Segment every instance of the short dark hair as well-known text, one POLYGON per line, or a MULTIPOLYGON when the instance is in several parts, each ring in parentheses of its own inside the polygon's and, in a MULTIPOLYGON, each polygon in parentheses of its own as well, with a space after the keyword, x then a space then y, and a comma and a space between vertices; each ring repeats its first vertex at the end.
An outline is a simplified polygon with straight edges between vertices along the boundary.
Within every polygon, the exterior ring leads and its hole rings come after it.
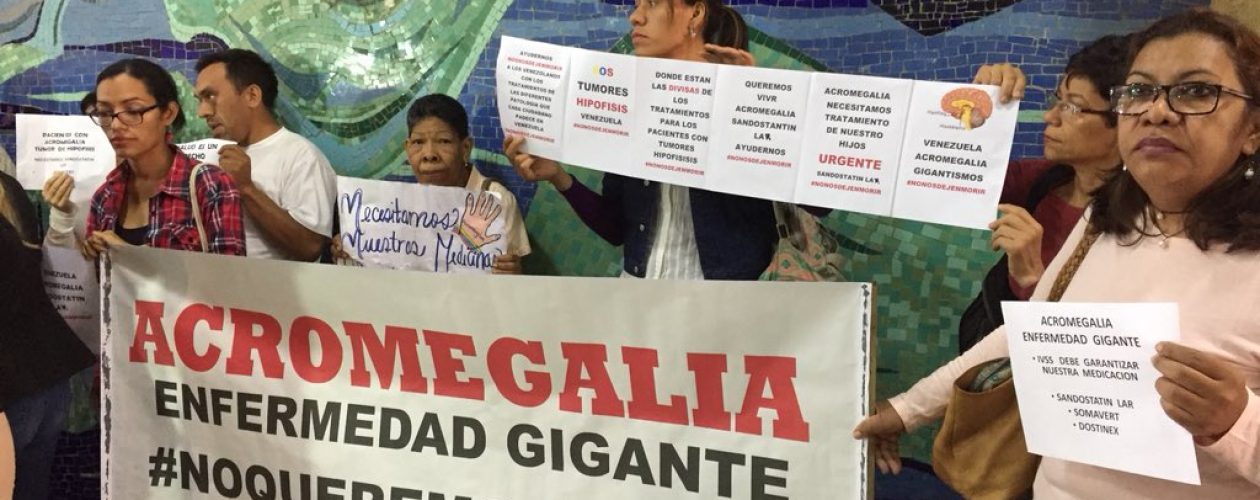
POLYGON ((80 101, 80 112, 85 115, 95 108, 96 104, 96 94, 94 90, 86 93, 80 101))
MULTIPOLYGON (((1214 244, 1226 244, 1228 252, 1260 251, 1260 182, 1247 179, 1244 172, 1257 158, 1247 159, 1240 150, 1239 157, 1229 171, 1194 196, 1185 208, 1184 226, 1187 235, 1202 251, 1214 244)), ((1186 34, 1201 34, 1217 40, 1226 46, 1246 93, 1256 96, 1260 89, 1260 35, 1231 17, 1204 9, 1195 9, 1164 18, 1134 36, 1130 46, 1128 68, 1141 50, 1152 41, 1171 38, 1186 34)), ((1092 224, 1101 233, 1129 239, 1134 245, 1142 236, 1150 217, 1148 210, 1149 198, 1128 171, 1120 171, 1098 190, 1092 203, 1092 224)), ((1252 100, 1249 104, 1254 119, 1257 105, 1252 100)))
POLYGON ((273 68, 258 54, 252 51, 234 48, 204 55, 198 61, 194 69, 199 73, 211 65, 220 63, 224 64, 227 77, 239 93, 251 85, 256 85, 260 88, 264 105, 269 110, 274 110, 275 103, 278 95, 278 80, 273 68))
MULTIPOLYGON (((1132 35, 1107 35, 1096 40, 1071 56, 1068 61, 1064 71, 1064 82, 1080 76, 1092 83, 1104 102, 1110 102, 1109 90, 1114 86, 1122 85, 1126 77, 1128 56, 1128 45, 1132 35)), ((1107 114, 1103 117, 1109 127, 1115 127, 1118 121, 1115 114, 1107 114)))
POLYGON ((431 117, 440 119, 453 129, 461 140, 469 137, 468 117, 465 109, 459 101, 447 95, 435 93, 424 96, 416 100, 410 107, 407 114, 407 123, 408 131, 421 121, 431 117))
POLYGON ((141 58, 128 58, 116 62, 108 66, 99 73, 96 80, 97 87, 102 82, 120 75, 125 74, 141 81, 158 106, 163 108, 173 102, 176 106, 176 116, 171 126, 173 130, 178 131, 185 125, 185 119, 178 101, 178 92, 174 79, 163 67, 151 61, 141 58))

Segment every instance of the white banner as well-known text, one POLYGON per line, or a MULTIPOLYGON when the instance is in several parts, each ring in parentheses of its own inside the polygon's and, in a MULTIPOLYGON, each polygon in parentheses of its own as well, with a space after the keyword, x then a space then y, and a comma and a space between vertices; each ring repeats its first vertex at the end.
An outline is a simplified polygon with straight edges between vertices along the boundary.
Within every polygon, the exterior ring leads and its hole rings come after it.
POLYGON ((343 247, 355 262, 369 266, 442 272, 490 272, 495 257, 505 253, 508 237, 504 230, 505 220, 501 201, 495 193, 484 191, 476 193, 460 188, 338 177, 338 209, 343 247))
POLYGON ((871 379, 870 286, 851 283, 711 282, 461 275, 401 272, 250 259, 141 248, 121 248, 104 264, 105 316, 103 476, 106 498, 439 498, 514 500, 559 499, 639 500, 732 498, 865 499, 870 487, 864 442, 852 439, 851 430, 868 411, 871 379))
POLYGON ((654 58, 637 58, 541 43, 503 36, 496 74, 500 116, 505 133, 527 137, 525 151, 562 162, 632 177, 734 194, 985 230, 995 216, 1018 117, 1018 102, 999 104, 997 87, 744 67, 654 58))

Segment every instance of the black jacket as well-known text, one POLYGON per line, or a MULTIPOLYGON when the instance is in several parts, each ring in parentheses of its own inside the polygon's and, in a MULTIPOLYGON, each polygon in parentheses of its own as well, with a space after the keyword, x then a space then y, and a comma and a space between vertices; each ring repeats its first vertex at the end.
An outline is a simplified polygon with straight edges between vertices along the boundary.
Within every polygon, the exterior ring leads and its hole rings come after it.
POLYGON ((0 412, 7 403, 24 398, 64 380, 93 364, 95 358, 62 319, 45 292, 41 269, 42 252, 39 248, 37 214, 22 188, 11 176, 0 173, 0 181, 4 186, 5 199, 0 201, 13 207, 17 221, 9 221, 0 216, 0 412), (14 225, 22 227, 26 245, 14 225))

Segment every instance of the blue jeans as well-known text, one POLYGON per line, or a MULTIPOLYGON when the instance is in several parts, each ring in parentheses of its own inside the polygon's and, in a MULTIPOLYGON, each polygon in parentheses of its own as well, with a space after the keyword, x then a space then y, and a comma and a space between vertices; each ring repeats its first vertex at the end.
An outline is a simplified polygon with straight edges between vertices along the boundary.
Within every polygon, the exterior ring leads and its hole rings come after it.
POLYGON ((26 398, 12 402, 5 408, 13 436, 16 462, 15 500, 45 500, 50 498, 51 469, 58 440, 65 426, 71 394, 69 380, 58 383, 26 398))

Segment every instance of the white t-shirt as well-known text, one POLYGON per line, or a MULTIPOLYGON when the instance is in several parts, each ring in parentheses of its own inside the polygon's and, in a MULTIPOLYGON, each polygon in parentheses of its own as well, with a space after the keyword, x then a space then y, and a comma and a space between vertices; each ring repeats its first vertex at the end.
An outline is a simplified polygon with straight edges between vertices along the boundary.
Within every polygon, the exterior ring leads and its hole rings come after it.
MULTIPOLYGON (((336 175, 328 160, 311 141, 283 127, 269 137, 245 149, 250 158, 253 183, 300 224, 321 235, 331 236, 335 208, 336 186, 336 175)), ((278 259, 284 258, 278 245, 268 239, 252 216, 246 213, 244 220, 247 257, 278 259)))

